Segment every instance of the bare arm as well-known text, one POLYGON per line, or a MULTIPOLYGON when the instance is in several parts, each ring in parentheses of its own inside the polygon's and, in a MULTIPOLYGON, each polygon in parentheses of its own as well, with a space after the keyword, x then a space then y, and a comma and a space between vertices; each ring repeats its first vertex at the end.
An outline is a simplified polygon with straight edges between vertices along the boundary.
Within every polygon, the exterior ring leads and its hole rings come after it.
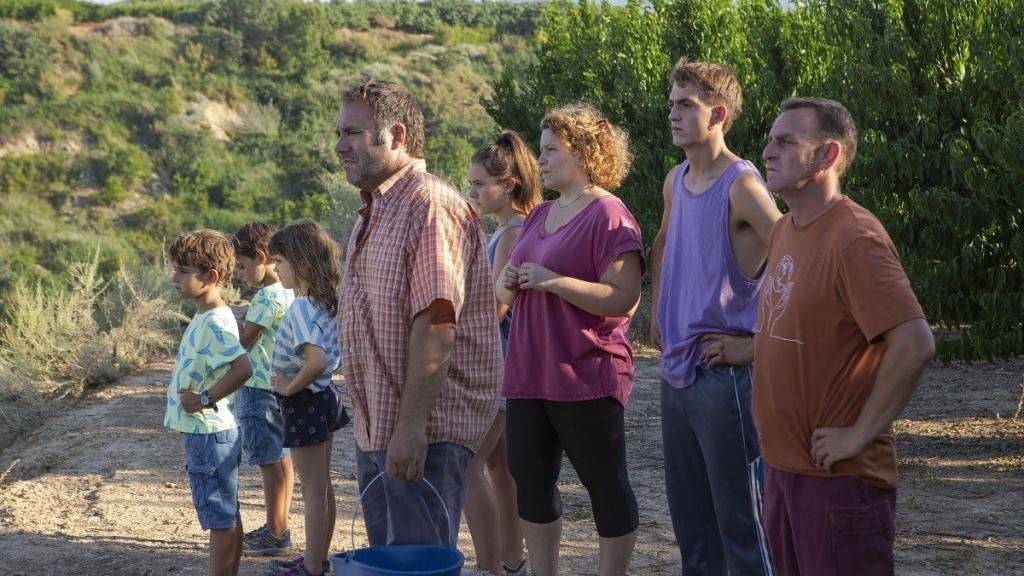
MULTIPOLYGON (((495 254, 493 266, 494 281, 496 286, 500 281, 501 273, 508 262, 510 256, 521 229, 516 228, 508 230, 503 234, 495 249, 495 254)), ((510 307, 510 303, 504 303, 499 296, 497 299, 497 319, 499 323, 504 319, 510 307)))
POLYGON ((495 293, 498 301, 511 307, 520 290, 519 277, 519 268, 513 266, 511 262, 507 262, 505 266, 498 272, 495 284, 495 293))
POLYGON ((388 444, 386 470, 389 475, 410 481, 422 479, 427 449, 427 429, 430 413, 436 402, 447 375, 455 339, 455 313, 452 303, 439 298, 414 317, 409 336, 409 349, 406 368, 405 385, 403 389, 396 428, 388 444))
POLYGON ((730 209, 737 218, 751 227, 760 241, 761 246, 762 260, 767 256, 767 251, 772 229, 775 223, 782 215, 771 196, 758 177, 748 172, 735 179, 730 191, 730 209))
POLYGON ((307 342, 303 344, 303 350, 304 362, 302 368, 291 379, 277 371, 272 377, 272 389, 280 395, 287 397, 295 394, 306 388, 322 375, 327 366, 326 352, 318 346, 307 342))
POLYGON ((657 308, 660 291, 661 277, 661 269, 671 213, 673 187, 678 165, 668 172, 663 183, 662 193, 663 199, 663 211, 660 226, 653 242, 650 259, 652 294, 649 339, 655 347, 661 348, 660 329, 657 318, 657 308))
MULTIPOLYGON (((748 173, 736 178, 730 190, 730 219, 739 221, 742 225, 749 226, 756 236, 756 243, 745 242, 738 248, 733 244, 732 249, 745 251, 744 256, 753 257, 745 260, 749 264, 757 264, 744 272, 752 276, 756 271, 762 268, 767 257, 772 228, 781 215, 774 201, 758 177, 753 174, 748 173)), ((705 335, 701 341, 706 345, 701 354, 701 361, 711 367, 720 364, 735 365, 747 365, 753 363, 753 338, 749 336, 716 333, 705 335)), ((737 264, 744 268, 738 257, 737 264)))
POLYGON ((590 282, 571 277, 559 275, 537 264, 525 263, 520 267, 520 288, 550 292, 585 311, 598 316, 613 317, 632 316, 640 300, 642 261, 639 253, 634 251, 621 254, 602 275, 598 282, 590 282))
POLYGON ((264 327, 253 322, 245 322, 243 326, 240 330, 239 341, 243 347, 248 350, 259 338, 262 333, 263 333, 264 327))
POLYGON ((846 428, 818 428, 813 434, 811 440, 811 455, 814 462, 831 474, 833 464, 856 456, 871 442, 888 429, 906 406, 918 384, 924 370, 934 358, 935 347, 932 333, 925 319, 915 319, 896 326, 881 336, 886 341, 886 348, 880 364, 877 379, 854 425, 846 428))

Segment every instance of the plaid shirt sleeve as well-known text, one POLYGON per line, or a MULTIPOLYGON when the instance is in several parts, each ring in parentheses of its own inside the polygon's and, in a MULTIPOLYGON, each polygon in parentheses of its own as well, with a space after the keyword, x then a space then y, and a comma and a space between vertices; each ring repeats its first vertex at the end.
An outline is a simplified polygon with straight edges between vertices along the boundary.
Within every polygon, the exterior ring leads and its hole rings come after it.
POLYGON ((472 222, 453 201, 429 196, 429 200, 421 207, 418 241, 409 261, 410 295, 410 310, 413 317, 436 300, 446 300, 452 304, 457 320, 461 312, 465 296, 467 252, 474 246, 469 237, 468 222, 472 222))

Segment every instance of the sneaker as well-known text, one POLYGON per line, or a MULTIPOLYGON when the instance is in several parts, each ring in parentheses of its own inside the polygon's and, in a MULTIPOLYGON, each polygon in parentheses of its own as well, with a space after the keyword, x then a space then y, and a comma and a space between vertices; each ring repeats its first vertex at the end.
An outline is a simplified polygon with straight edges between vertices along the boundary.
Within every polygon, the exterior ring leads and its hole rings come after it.
MULTIPOLYGON (((300 558, 288 562, 289 566, 271 570, 265 576, 314 576, 305 569, 301 556, 300 558)), ((329 562, 325 560, 322 565, 322 571, 320 576, 330 576, 330 566, 329 562)))
POLYGON ((527 558, 524 556, 514 568, 502 562, 502 571, 504 576, 529 576, 530 573, 528 569, 527 558))
POLYGON ((282 556, 290 553, 292 545, 290 535, 290 530, 286 529, 280 537, 274 536, 264 525, 245 535, 243 539, 243 554, 254 556, 282 556))

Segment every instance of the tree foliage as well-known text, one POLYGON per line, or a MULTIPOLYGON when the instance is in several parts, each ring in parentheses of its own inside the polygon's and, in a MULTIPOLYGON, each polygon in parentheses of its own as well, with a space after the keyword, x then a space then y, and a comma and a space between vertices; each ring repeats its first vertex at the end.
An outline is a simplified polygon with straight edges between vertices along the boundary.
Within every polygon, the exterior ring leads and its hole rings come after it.
POLYGON ((621 195, 640 220, 648 240, 657 228, 661 210, 660 186, 666 170, 682 157, 669 143, 666 103, 671 67, 679 56, 725 62, 735 69, 744 89, 744 112, 726 138, 734 151, 757 161, 780 100, 791 95, 813 95, 837 99, 850 107, 861 133, 859 156, 844 181, 844 192, 880 216, 900 250, 908 273, 930 320, 944 329, 938 346, 942 357, 972 359, 1024 354, 1024 243, 1020 229, 1024 214, 1024 79, 1016 72, 1024 68, 1024 3, 1011 0, 809 0, 784 8, 773 0, 631 0, 624 8, 605 4, 556 2, 547 8, 539 29, 535 61, 504 71, 488 108, 498 124, 537 137, 539 118, 550 106, 576 100, 589 100, 631 133, 637 161, 621 195))
POLYGON ((326 47, 329 41, 328 21, 324 7, 318 3, 302 3, 286 0, 223 0, 214 4, 207 15, 207 22, 214 27, 231 31, 240 36, 243 56, 246 64, 265 71, 279 71, 285 74, 303 76, 313 73, 323 68, 327 61, 326 47))
POLYGON ((333 25, 357 29, 392 28, 408 32, 431 34, 439 33, 446 27, 481 30, 492 29, 498 34, 507 35, 529 36, 534 33, 542 12, 542 4, 538 2, 517 3, 491 0, 476 1, 472 0, 395 0, 389 1, 371 0, 333 1, 329 7, 329 16, 333 25))

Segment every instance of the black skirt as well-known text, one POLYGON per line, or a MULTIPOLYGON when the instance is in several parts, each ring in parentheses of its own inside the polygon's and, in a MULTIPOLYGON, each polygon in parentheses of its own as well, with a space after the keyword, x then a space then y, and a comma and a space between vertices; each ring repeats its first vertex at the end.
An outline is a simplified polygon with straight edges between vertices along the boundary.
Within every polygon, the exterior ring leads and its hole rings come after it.
POLYGON ((346 425, 351 420, 342 402, 341 395, 332 382, 327 388, 319 392, 314 392, 307 388, 289 397, 277 396, 284 420, 284 446, 289 448, 311 446, 326 441, 332 433, 346 425))

